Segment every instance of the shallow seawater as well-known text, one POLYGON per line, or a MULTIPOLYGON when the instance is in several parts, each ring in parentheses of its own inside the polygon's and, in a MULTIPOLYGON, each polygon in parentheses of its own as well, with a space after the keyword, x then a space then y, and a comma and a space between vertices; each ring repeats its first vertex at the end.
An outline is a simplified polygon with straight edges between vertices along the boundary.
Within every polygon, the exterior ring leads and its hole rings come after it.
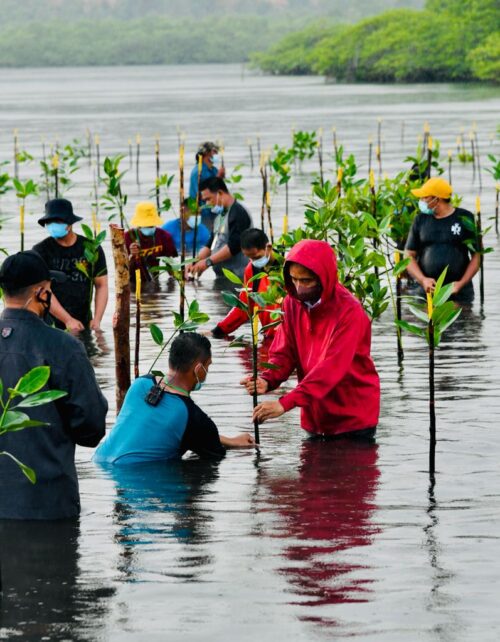
MULTIPOLYGON (((300 428, 296 410, 262 427, 260 453, 233 450, 219 465, 194 460, 111 471, 93 465, 90 450, 77 449, 83 513, 77 523, 60 524, 5 523, 0 526, 4 584, 0 624, 0 639, 25 640, 305 640, 428 641, 497 640, 500 632, 498 609, 500 508, 499 439, 499 260, 497 251, 486 256, 484 307, 476 300, 444 338, 436 357, 438 437, 436 481, 431 485, 428 474, 427 353, 420 339, 405 335, 403 367, 398 367, 394 327, 389 313, 373 325, 373 354, 382 382, 382 410, 376 444, 310 441, 300 428)), ((127 140, 139 131, 144 139, 139 186, 133 169, 124 180, 131 206, 148 195, 153 184, 153 137, 158 131, 162 141, 162 168, 173 174, 177 147, 176 124, 186 130, 187 160, 201 139, 224 138, 228 167, 244 162, 242 186, 247 205, 259 221, 260 185, 257 169, 250 171, 247 139, 260 134, 262 147, 289 142, 290 130, 324 127, 326 148, 334 125, 346 151, 355 153, 365 174, 368 136, 376 134, 377 117, 383 118, 383 170, 393 174, 413 149, 426 119, 446 154, 463 126, 467 132, 476 120, 484 167, 488 166, 487 153, 499 153, 491 139, 499 113, 499 93, 483 87, 449 86, 334 86, 315 78, 269 78, 245 75, 235 66, 0 71, 1 115, 0 160, 12 157, 11 130, 18 126, 21 146, 40 156, 40 136, 64 141, 83 136, 86 127, 101 134, 102 154, 127 151, 127 140)), ((224 435, 251 429, 251 401, 238 384, 250 367, 248 351, 214 340, 209 382, 195 398, 213 418, 224 435)), ((166 329, 179 302, 176 286, 163 277, 158 288, 144 295, 141 371, 146 372, 156 353, 146 325, 153 322, 166 329)), ((90 338, 90 353, 100 383, 110 402, 109 425, 114 419, 113 294, 99 339, 90 338)), ((199 284, 188 286, 188 298, 196 297, 214 324, 228 310, 208 273, 199 284)), ((310 173, 316 168, 311 160, 291 182, 291 226, 300 222, 310 173)), ((69 194, 78 212, 89 218, 92 170, 84 163, 69 194)), ((463 206, 472 210, 479 187, 469 167, 453 168, 455 189, 464 196, 463 206)), ((44 204, 41 198, 28 203, 27 247, 44 236, 35 221, 44 204)), ((13 252, 18 246, 16 218, 3 227, 1 245, 13 252)), ((482 198, 485 219, 493 213, 494 185, 484 172, 482 198)), ((1 215, 15 215, 16 199, 11 194, 0 198, 1 215)), ((285 201, 281 192, 272 201, 278 231, 285 201)), ((38 176, 35 163, 22 167, 23 176, 38 176)), ((489 231, 486 243, 498 250, 496 235, 489 231)))

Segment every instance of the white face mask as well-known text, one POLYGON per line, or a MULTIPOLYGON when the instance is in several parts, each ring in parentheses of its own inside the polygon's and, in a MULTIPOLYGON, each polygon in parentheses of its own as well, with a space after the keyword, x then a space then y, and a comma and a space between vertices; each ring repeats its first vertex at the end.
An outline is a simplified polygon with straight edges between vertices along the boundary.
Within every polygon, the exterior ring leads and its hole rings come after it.
POLYGON ((197 216, 193 215, 187 219, 187 223, 190 228, 193 229, 197 226, 196 222, 198 219, 198 228, 199 226, 199 221, 197 216))
POLYGON ((251 260, 252 265, 257 268, 259 269, 263 268, 268 264, 270 260, 270 255, 269 257, 266 253, 264 256, 257 259, 251 260))

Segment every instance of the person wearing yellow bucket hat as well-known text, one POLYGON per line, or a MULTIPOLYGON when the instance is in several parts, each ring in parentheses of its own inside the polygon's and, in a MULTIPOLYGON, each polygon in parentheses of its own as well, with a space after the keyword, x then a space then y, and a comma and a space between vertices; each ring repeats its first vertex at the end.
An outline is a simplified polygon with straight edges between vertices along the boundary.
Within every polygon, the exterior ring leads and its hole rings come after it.
POLYGON ((473 215, 470 211, 451 205, 452 187, 445 179, 438 177, 428 179, 420 188, 412 190, 412 194, 418 198, 419 212, 413 222, 405 247, 406 255, 412 260, 407 269, 409 274, 416 280, 424 292, 433 292, 438 278, 444 269, 448 268, 444 283, 453 283, 453 299, 463 302, 471 302, 474 295, 472 279, 480 268, 480 255, 474 246, 475 238, 475 224, 473 215))
POLYGON ((125 233, 125 242, 129 256, 129 266, 131 279, 135 281, 135 270, 141 269, 141 280, 151 280, 152 276, 150 269, 159 265, 159 257, 177 257, 177 251, 171 235, 160 227, 164 223, 159 215, 155 204, 151 202, 141 202, 136 205, 134 216, 131 221, 131 229, 125 233))

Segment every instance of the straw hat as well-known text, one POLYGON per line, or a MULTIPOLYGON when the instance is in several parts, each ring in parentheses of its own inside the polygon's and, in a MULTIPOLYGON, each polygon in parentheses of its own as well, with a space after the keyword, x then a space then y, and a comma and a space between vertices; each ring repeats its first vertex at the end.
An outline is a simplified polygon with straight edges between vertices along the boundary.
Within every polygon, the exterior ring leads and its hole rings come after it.
POLYGON ((130 223, 132 227, 157 227, 163 225, 163 220, 159 217, 157 209, 154 203, 150 202, 139 202, 136 206, 134 215, 130 223))
POLYGON ((452 187, 445 179, 436 177, 428 179, 420 188, 412 189, 412 194, 419 198, 432 196, 444 199, 449 199, 452 194, 452 187))

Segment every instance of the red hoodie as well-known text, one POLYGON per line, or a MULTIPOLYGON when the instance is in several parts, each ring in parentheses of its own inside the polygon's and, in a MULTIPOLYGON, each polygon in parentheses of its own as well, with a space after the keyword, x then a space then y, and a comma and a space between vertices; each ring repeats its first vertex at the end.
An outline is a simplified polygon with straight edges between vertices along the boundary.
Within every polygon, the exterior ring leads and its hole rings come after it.
MULTIPOLYGON (((225 335, 231 334, 244 323, 248 321, 248 316, 246 312, 237 307, 233 307, 224 319, 216 325, 225 335)), ((252 315, 256 306, 260 311, 258 316, 262 327, 263 327, 276 321, 271 318, 271 312, 280 308, 280 304, 269 304, 264 308, 260 308, 251 298, 250 303, 250 311, 252 315)), ((253 291, 264 293, 268 290, 271 284, 268 275, 252 283, 253 287, 253 291)), ((250 261, 246 267, 244 273, 244 285, 247 286, 249 280, 255 275, 264 272, 264 270, 255 268, 250 261)), ((239 296, 241 301, 246 304, 248 303, 248 298, 246 293, 243 289, 239 296)), ((265 335, 272 338, 274 334, 276 326, 267 329, 265 335)))
POLYGON ((379 378, 370 355, 371 324, 359 301, 344 287, 338 283, 336 257, 331 247, 324 241, 302 240, 289 252, 284 268, 285 283, 288 293, 283 304, 284 316, 270 349, 269 361, 279 367, 275 370, 267 370, 261 375, 269 384, 269 390, 275 389, 296 370, 299 382, 294 390, 279 399, 286 412, 297 406, 301 407, 301 425, 307 431, 318 434, 332 435, 375 427, 379 418, 380 395, 379 378), (290 262, 298 263, 318 275, 323 288, 320 303, 310 310, 295 297, 295 290, 289 275, 290 262))

